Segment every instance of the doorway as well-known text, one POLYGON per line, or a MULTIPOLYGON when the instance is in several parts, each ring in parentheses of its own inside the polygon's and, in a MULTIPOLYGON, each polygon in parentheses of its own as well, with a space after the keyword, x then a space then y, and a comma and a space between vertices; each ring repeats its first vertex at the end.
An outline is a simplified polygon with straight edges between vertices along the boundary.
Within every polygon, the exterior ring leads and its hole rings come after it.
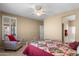
POLYGON ((75 40, 75 35, 76 29, 75 25, 76 15, 71 15, 67 16, 63 18, 62 31, 62 42, 67 43, 76 41, 75 40))

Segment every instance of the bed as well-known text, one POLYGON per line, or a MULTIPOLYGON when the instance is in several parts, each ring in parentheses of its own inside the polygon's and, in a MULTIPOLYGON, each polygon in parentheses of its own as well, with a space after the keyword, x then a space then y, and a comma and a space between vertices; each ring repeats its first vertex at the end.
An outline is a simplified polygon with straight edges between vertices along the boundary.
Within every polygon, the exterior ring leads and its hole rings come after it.
POLYGON ((76 51, 72 49, 67 45, 69 44, 61 44, 63 43, 56 41, 51 41, 53 40, 49 41, 37 41, 29 43, 28 46, 26 46, 23 52, 24 55, 33 56, 75 56, 76 55, 76 51))

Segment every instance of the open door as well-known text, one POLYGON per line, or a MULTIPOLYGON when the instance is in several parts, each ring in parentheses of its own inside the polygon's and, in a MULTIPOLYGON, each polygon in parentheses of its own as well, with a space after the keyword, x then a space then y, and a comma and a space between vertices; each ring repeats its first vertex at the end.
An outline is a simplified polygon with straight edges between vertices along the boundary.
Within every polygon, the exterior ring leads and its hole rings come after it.
POLYGON ((69 15, 71 16, 67 16, 63 18, 62 31, 62 42, 65 43, 74 42, 75 40, 75 35, 76 29, 75 25, 76 15, 69 15))

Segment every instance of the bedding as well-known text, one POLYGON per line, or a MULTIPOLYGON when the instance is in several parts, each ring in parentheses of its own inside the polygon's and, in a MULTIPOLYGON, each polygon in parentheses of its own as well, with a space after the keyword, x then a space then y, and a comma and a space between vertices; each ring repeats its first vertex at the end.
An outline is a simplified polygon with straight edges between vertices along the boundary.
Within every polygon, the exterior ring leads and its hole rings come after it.
POLYGON ((31 56, 75 56, 76 55, 76 51, 72 49, 67 45, 69 44, 62 44, 61 42, 55 41, 40 41, 36 42, 32 42, 24 49, 23 54, 31 56))
POLYGON ((77 48, 79 44, 79 42, 75 42, 77 41, 69 43, 69 45, 72 49, 77 50, 77 48))

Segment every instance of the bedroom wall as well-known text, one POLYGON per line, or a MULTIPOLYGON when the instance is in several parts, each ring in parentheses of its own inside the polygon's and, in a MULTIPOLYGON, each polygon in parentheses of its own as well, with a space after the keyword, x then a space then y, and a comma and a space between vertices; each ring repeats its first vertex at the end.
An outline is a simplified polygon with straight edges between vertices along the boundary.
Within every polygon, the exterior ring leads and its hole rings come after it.
POLYGON ((47 17, 44 21, 44 39, 53 39, 54 41, 54 39, 58 40, 62 40, 62 27, 63 17, 70 15, 71 15, 75 14, 76 16, 75 27, 76 25, 76 41, 79 41, 79 9, 75 9, 77 10, 73 10, 62 13, 54 16, 47 17))
POLYGON ((40 32, 40 22, 35 20, 32 20, 21 17, 17 17, 18 21, 18 37, 20 37, 26 40, 31 39, 38 39, 39 35, 40 35, 39 30, 40 32))
POLYGON ((44 39, 48 39, 57 40, 61 40, 61 32, 62 34, 61 29, 62 31, 61 22, 61 18, 58 16, 50 17, 52 16, 48 17, 48 18, 44 20, 44 39))
POLYGON ((1 15, 3 15, 12 16, 17 18, 17 23, 18 21, 17 26, 17 34, 18 38, 26 40, 30 40, 39 38, 40 33, 39 32, 40 25, 41 21, 31 19, 24 17, 11 14, 2 12, 1 15))

